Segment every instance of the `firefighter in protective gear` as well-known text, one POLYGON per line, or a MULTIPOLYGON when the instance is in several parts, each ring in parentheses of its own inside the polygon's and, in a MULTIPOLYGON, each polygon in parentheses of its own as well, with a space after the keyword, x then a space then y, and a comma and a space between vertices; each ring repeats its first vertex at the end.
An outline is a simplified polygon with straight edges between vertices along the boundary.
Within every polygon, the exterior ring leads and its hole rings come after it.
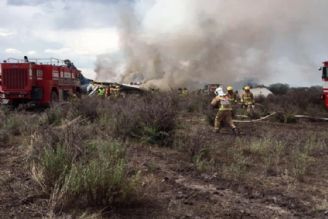
POLYGON ((249 86, 245 86, 244 89, 244 93, 243 93, 241 98, 241 102, 244 108, 248 109, 247 110, 248 115, 252 115, 254 112, 254 110, 255 102, 253 93, 250 91, 250 87, 249 86))
POLYGON ((102 86, 100 86, 97 91, 98 95, 98 96, 103 97, 105 96, 105 92, 106 92, 104 87, 102 86))
POLYGON ((187 88, 183 88, 181 94, 183 96, 188 96, 189 94, 189 92, 187 88))
POLYGON ((230 101, 232 108, 232 117, 234 118, 236 114, 236 111, 239 98, 237 93, 235 93, 232 86, 228 86, 227 89, 227 95, 230 101))
POLYGON ((214 97, 210 104, 213 106, 217 106, 219 103, 220 105, 219 109, 215 118, 214 131, 214 132, 218 133, 220 131, 222 122, 225 122, 232 130, 234 134, 237 134, 236 126, 234 124, 232 120, 232 108, 231 103, 227 94, 224 93, 222 87, 221 89, 217 89, 217 92, 218 96, 214 97))
POLYGON ((119 97, 120 93, 120 89, 119 85, 112 85, 111 89, 110 87, 110 92, 113 97, 119 97))
POLYGON ((239 100, 237 93, 235 93, 232 86, 228 86, 227 89, 227 96, 229 97, 231 104, 237 104, 238 102, 238 98, 239 100))

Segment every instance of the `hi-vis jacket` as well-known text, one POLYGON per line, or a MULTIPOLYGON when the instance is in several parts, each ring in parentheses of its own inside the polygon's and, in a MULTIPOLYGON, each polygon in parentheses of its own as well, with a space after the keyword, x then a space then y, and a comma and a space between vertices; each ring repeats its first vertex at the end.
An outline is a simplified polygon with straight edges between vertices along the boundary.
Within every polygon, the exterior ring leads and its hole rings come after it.
POLYGON ((253 93, 249 92, 244 92, 246 93, 243 93, 241 98, 241 102, 246 105, 253 105, 255 103, 253 93))
POLYGON ((222 96, 224 97, 216 96, 216 98, 215 96, 211 102, 211 105, 214 106, 220 105, 219 110, 220 111, 232 111, 232 108, 230 100, 228 96, 222 96))

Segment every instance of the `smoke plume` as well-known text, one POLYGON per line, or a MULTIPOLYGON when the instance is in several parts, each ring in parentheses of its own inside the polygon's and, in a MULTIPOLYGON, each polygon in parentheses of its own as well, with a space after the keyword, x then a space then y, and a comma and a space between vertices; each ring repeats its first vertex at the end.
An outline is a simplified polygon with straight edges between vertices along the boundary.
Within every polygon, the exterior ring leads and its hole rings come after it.
POLYGON ((228 0, 140 0, 132 4, 118 5, 121 21, 117 26, 120 37, 120 51, 114 54, 99 55, 96 65, 97 80, 114 80, 125 83, 129 83, 133 81, 143 81, 146 86, 154 86, 166 89, 181 87, 197 88, 206 83, 214 83, 233 84, 239 81, 254 78, 260 82, 280 80, 294 81, 298 84, 316 77, 316 67, 320 62, 328 48, 326 40, 328 36, 328 18, 327 13, 328 1, 324 0, 228 0))

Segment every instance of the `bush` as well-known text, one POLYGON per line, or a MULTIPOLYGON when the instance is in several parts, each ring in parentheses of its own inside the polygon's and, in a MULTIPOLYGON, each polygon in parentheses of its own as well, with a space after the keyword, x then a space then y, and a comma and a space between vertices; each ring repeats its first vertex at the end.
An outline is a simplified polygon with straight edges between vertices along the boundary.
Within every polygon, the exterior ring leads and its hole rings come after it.
POLYGON ((10 139, 8 133, 4 130, 0 130, 0 146, 2 147, 7 146, 7 143, 8 145, 10 139))
POLYGON ((64 209, 70 206, 106 206, 113 203, 126 202, 132 197, 136 188, 137 179, 136 175, 129 176, 125 157, 125 146, 113 140, 94 140, 95 136, 100 137, 99 133, 93 133, 94 127, 90 127, 76 125, 67 130, 50 129, 41 131, 34 141, 32 154, 30 159, 32 163, 33 177, 42 187, 45 192, 51 195, 51 203, 54 210, 64 209))
POLYGON ((41 155, 40 156, 39 167, 41 172, 42 178, 37 180, 42 183, 42 184, 44 188, 47 193, 50 193, 53 188, 58 181, 59 181, 61 177, 64 177, 67 172, 71 167, 73 161, 71 160, 73 159, 67 150, 64 146, 58 145, 58 147, 52 148, 45 148, 41 155))
POLYGON ((288 92, 290 88, 288 84, 276 83, 277 84, 273 84, 269 86, 269 89, 273 94, 278 95, 283 95, 288 93, 286 92, 288 92))
POLYGON ((83 162, 73 163, 72 166, 64 176, 62 181, 57 182, 57 186, 52 197, 52 202, 54 209, 61 209, 73 204, 92 206, 107 206, 118 203, 126 203, 132 201, 137 187, 138 179, 137 175, 129 176, 126 163, 124 146, 115 142, 103 141, 95 141, 90 143, 89 147, 94 149, 87 159, 84 159, 83 162))
POLYGON ((152 95, 146 95, 141 97, 133 96, 129 96, 123 99, 113 100, 105 100, 103 107, 99 112, 99 116, 98 120, 99 124, 102 124, 102 128, 107 131, 108 134, 116 138, 120 138, 124 139, 129 137, 144 140, 151 144, 170 145, 172 142, 173 136, 176 125, 175 121, 176 115, 176 109, 174 97, 169 94, 156 94, 152 95))
POLYGON ((189 95, 185 96, 178 96, 177 98, 178 102, 178 106, 179 110, 183 112, 196 113, 202 113, 207 110, 207 109, 210 104, 211 100, 211 96, 197 93, 190 93, 189 95))
POLYGON ((328 114, 321 99, 320 101, 320 95, 322 92, 322 88, 318 87, 311 87, 309 88, 290 88, 286 94, 280 95, 269 95, 262 103, 263 107, 268 111, 272 112, 273 111, 291 115, 294 114, 306 114, 315 116, 322 115, 324 116, 328 114))
POLYGON ((104 100, 102 98, 95 96, 89 97, 91 96, 87 96, 80 99, 74 100, 72 103, 72 109, 76 117, 80 115, 90 120, 91 121, 93 121, 99 118, 99 111, 104 110, 104 103, 103 105, 104 100))
POLYGON ((5 130, 9 133, 16 136, 21 134, 21 129, 24 123, 24 120, 20 115, 16 114, 11 114, 10 116, 6 117, 4 127, 5 130))

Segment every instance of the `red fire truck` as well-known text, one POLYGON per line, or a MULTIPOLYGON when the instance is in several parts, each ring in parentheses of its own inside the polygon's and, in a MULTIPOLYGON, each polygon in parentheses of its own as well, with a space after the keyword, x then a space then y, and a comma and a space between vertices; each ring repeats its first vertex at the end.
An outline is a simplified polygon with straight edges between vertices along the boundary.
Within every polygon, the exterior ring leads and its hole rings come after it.
POLYGON ((80 93, 80 82, 79 78, 82 72, 78 70, 70 60, 61 60, 52 58, 48 59, 44 59, 30 60, 25 56, 23 60, 13 59, 11 58, 0 63, 0 103, 5 104, 10 104, 16 106, 23 103, 27 103, 42 106, 46 106, 54 102, 65 100, 71 95, 76 95, 80 93))
POLYGON ((323 63, 325 65, 321 68, 320 68, 322 71, 322 78, 324 82, 323 89, 323 94, 322 96, 325 102, 325 105, 328 110, 328 61, 327 61, 323 63))

